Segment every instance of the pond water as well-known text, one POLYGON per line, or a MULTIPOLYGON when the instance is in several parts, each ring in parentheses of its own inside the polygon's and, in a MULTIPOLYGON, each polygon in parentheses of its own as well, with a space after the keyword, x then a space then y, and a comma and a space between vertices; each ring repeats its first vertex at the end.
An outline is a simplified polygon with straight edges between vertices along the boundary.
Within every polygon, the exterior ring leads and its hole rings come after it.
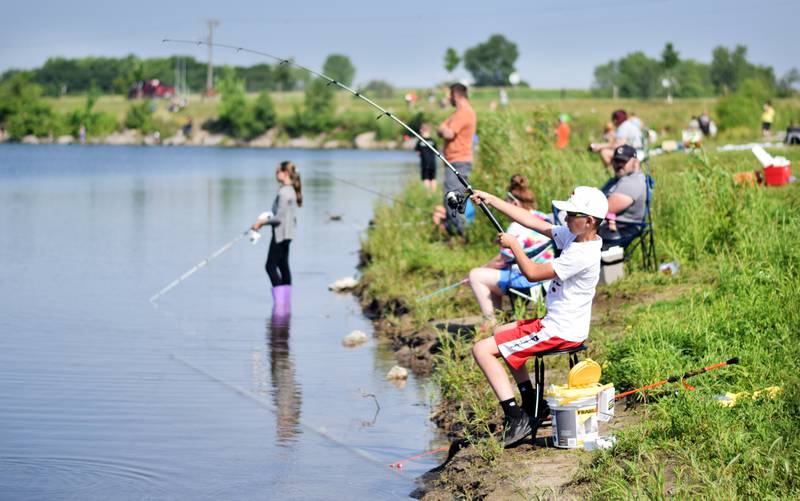
POLYGON ((371 336, 373 328, 351 296, 330 294, 326 284, 355 273, 360 242, 377 196, 332 176, 389 194, 416 176, 416 158, 412 153, 392 152, 2 145, 0 149, 0 290, 2 305, 0 325, 0 497, 7 499, 121 499, 166 498, 203 499, 348 498, 388 499, 408 496, 416 477, 439 462, 435 455, 410 463, 401 471, 387 467, 390 463, 443 445, 429 420, 432 388, 412 375, 403 389, 390 384, 383 377, 395 362, 391 353, 371 336), (271 321, 271 291, 264 269, 269 233, 254 247, 245 239, 151 305, 150 296, 249 226, 261 211, 269 209, 276 191, 275 166, 284 159, 294 160, 302 172, 305 201, 291 253, 293 275, 293 311, 289 325, 271 321), (370 342, 359 348, 343 348, 341 338, 357 328, 370 335, 370 342), (329 213, 342 214, 342 221, 330 221, 329 213))

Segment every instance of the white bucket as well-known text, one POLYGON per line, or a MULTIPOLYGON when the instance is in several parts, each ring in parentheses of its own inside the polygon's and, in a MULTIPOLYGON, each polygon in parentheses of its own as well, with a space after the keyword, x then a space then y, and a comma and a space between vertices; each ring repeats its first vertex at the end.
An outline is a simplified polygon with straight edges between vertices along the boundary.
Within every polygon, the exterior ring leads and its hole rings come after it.
POLYGON ((547 397, 547 401, 551 412, 554 446, 561 448, 582 448, 585 441, 597 440, 598 434, 598 400, 596 395, 578 399, 559 405, 562 398, 547 397))
POLYGON ((598 420, 601 422, 609 422, 614 415, 614 411, 615 397, 614 399, 615 390, 613 386, 607 388, 598 394, 598 400, 597 404, 598 414, 598 420))

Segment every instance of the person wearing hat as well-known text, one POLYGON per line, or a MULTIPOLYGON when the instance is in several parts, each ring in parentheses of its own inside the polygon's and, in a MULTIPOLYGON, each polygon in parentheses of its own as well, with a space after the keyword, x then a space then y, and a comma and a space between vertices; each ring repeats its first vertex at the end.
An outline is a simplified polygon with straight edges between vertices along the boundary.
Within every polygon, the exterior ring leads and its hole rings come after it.
POLYGON ((603 251, 616 245, 626 247, 641 231, 641 225, 644 220, 647 200, 647 182, 645 174, 641 170, 639 161, 636 156, 636 149, 626 144, 618 147, 614 150, 611 163, 614 170, 614 176, 607 181, 601 189, 608 199, 608 212, 605 223, 600 226, 599 234, 603 240, 603 251))
POLYGON ((557 226, 537 218, 529 211, 485 192, 476 190, 472 196, 473 203, 484 202, 524 226, 552 239, 555 246, 562 251, 560 256, 547 263, 536 263, 526 256, 517 238, 509 233, 499 233, 498 240, 501 246, 511 250, 523 275, 532 282, 551 281, 547 296, 547 314, 542 318, 526 319, 496 327, 492 336, 476 342, 472 349, 473 355, 496 395, 505 416, 503 436, 504 446, 511 446, 525 439, 540 423, 531 423, 537 401, 525 362, 537 353, 554 349, 565 349, 580 346, 589 334, 592 303, 599 278, 602 241, 597 232, 608 211, 608 200, 601 191, 594 187, 578 186, 567 201, 554 201, 553 205, 565 215, 566 226, 557 226), (517 384, 522 398, 522 409, 516 402, 512 387, 499 359, 504 359, 517 384))
POLYGON ((618 109, 612 113, 611 118, 613 123, 616 128, 615 137, 610 141, 606 143, 593 143, 589 145, 589 150, 600 154, 602 160, 605 166, 610 167, 614 152, 616 149, 625 144, 632 146, 634 148, 643 148, 643 136, 641 128, 641 121, 630 119, 626 111, 622 109, 618 109))

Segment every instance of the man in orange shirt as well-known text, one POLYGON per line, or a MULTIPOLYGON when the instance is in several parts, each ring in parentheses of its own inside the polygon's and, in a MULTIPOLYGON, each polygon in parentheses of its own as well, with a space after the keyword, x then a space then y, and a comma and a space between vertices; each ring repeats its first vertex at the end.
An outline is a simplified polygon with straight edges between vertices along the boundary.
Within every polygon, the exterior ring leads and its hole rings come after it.
MULTIPOLYGON (((476 129, 477 122, 475 113, 468 100, 467 88, 463 84, 457 83, 450 86, 450 102, 457 110, 438 127, 438 134, 445 140, 444 151, 444 158, 467 180, 472 167, 473 154, 472 149, 472 144, 476 129)), ((445 176, 443 185, 445 197, 448 192, 454 191, 463 195, 466 190, 449 168, 445 168, 445 176)), ((450 232, 464 235, 465 219, 459 214, 452 215, 452 211, 448 211, 445 226, 450 232)), ((447 207, 446 197, 444 203, 447 207)))

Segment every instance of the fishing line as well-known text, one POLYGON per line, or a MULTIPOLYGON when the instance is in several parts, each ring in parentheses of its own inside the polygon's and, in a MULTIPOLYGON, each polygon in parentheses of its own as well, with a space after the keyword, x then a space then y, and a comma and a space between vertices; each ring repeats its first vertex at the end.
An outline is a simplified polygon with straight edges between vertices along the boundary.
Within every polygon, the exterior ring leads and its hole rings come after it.
MULTIPOLYGON (((193 40, 185 40, 164 38, 161 43, 189 44, 199 46, 203 45, 231 49, 237 52, 244 52, 262 56, 275 60, 280 64, 293 66, 325 80, 331 85, 335 85, 363 100, 380 112, 376 119, 386 116, 394 121, 419 140, 437 156, 456 177, 469 196, 474 195, 474 190, 468 182, 440 152, 408 125, 391 112, 382 107, 358 91, 326 75, 299 64, 289 59, 283 58, 264 52, 237 46, 193 40)), ((503 233, 503 228, 483 200, 478 205, 482 211, 489 219, 498 232, 503 233)))
POLYGON ((337 177, 325 172, 325 175, 332 179, 378 196, 394 201, 394 202, 425 213, 430 213, 431 211, 419 207, 394 197, 385 194, 385 193, 366 187, 345 179, 337 177))
MULTIPOLYGON (((262 407, 277 415, 278 411, 276 407, 249 391, 235 384, 226 381, 210 372, 206 369, 191 362, 175 354, 170 354, 171 358, 194 371, 200 374, 262 407)), ((325 439, 338 446, 343 448, 372 463, 385 468, 386 464, 382 461, 364 450, 349 444, 337 438, 321 427, 319 428, 310 425, 298 419, 298 423, 305 429, 325 439)), ((413 478, 396 469, 396 473, 408 480, 413 480, 413 478)))
POLYGON ((193 274, 209 264, 209 262, 226 252, 242 239, 250 234, 251 230, 249 229, 242 234, 225 244, 209 256, 199 262, 159 291, 150 298, 150 303, 155 303, 161 297, 193 274))

